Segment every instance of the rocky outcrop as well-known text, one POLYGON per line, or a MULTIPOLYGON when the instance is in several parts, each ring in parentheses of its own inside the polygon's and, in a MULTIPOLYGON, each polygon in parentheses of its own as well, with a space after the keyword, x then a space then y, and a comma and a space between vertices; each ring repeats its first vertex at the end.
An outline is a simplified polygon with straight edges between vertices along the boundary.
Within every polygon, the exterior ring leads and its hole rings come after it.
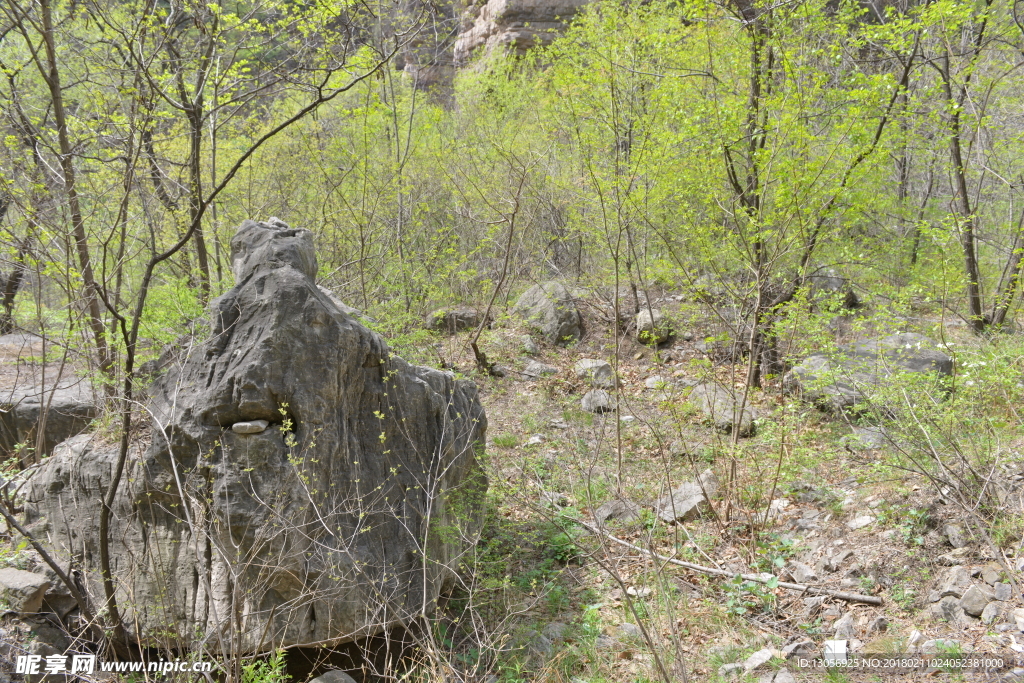
POLYGON ((481 53, 489 54, 496 50, 521 54, 532 47, 549 44, 589 0, 474 0, 463 9, 461 30, 454 44, 454 61, 456 68, 466 66, 473 57, 481 53))
POLYGON ((742 392, 735 392, 713 383, 706 383, 695 386, 691 391, 689 398, 690 402, 696 406, 708 421, 712 422, 718 431, 725 433, 731 433, 736 427, 738 436, 743 437, 752 436, 755 431, 754 414, 749 405, 743 405, 742 392))
POLYGON ((809 357, 784 376, 784 388, 833 411, 847 409, 863 401, 868 396, 865 392, 878 385, 885 379, 901 373, 934 373, 941 377, 950 377, 953 372, 953 358, 937 348, 937 343, 917 333, 901 333, 874 340, 862 340, 842 347, 833 355, 816 354, 809 357))
POLYGON ((560 283, 552 281, 533 286, 520 297, 514 307, 513 312, 538 330, 548 342, 558 344, 579 340, 582 336, 582 320, 573 298, 565 286, 560 283))
POLYGON ((57 444, 74 435, 81 433, 99 413, 99 403, 90 385, 85 380, 68 378, 45 385, 26 386, 0 392, 0 449, 9 454, 19 453, 26 463, 51 453, 57 444), (37 435, 41 429, 42 434, 41 453, 35 454, 37 435))
MULTIPOLYGON (((314 643, 340 643, 374 633, 432 611, 440 595, 452 584, 461 556, 479 537, 486 480, 475 454, 484 444, 486 419, 474 384, 436 370, 414 366, 393 355, 384 340, 334 304, 315 284, 316 264, 311 233, 273 220, 267 223, 245 222, 231 241, 235 287, 212 304, 212 334, 154 384, 152 443, 133 447, 112 515, 111 544, 119 605, 132 637, 145 644, 180 647, 200 638, 213 649, 232 638, 247 652, 314 643)), ((99 597, 98 500, 110 481, 118 449, 82 435, 60 446, 26 486, 26 522, 62 559, 86 570, 91 594, 99 597)))

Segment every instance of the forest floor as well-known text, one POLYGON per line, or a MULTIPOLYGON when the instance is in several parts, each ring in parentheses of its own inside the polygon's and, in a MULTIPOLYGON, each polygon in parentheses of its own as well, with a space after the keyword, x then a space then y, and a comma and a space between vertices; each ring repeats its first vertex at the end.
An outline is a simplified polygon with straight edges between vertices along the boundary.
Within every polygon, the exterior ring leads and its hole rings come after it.
MULTIPOLYGON (((485 377, 473 371, 467 333, 445 338, 438 351, 450 364, 477 380, 489 420, 487 449, 494 513, 481 545, 476 579, 482 601, 501 601, 502 631, 513 634, 503 680, 519 680, 520 671, 533 679, 582 683, 684 680, 714 681, 1023 680, 1024 613, 1020 590, 1020 441, 1000 446, 1010 454, 999 470, 1006 513, 995 523, 963 505, 965 497, 939 490, 929 474, 899 465, 907 449, 883 429, 823 411, 784 394, 777 377, 747 397, 757 416, 757 435, 739 440, 722 433, 686 400, 691 386, 711 380, 742 393, 747 361, 711 362, 704 339, 720 334, 721 325, 696 323, 660 349, 647 348, 625 333, 617 349, 606 322, 589 315, 586 338, 568 349, 539 343, 534 353, 526 351, 524 328, 507 321, 484 333, 484 352, 505 367, 506 377, 485 377), (651 508, 664 493, 710 469, 723 484, 696 520, 666 525, 651 508), (578 359, 618 360, 619 410, 595 415, 581 409, 581 397, 591 386, 572 371, 578 359), (667 557, 735 574, 769 573, 784 581, 876 598, 877 605, 711 575, 672 564, 667 557), (867 668, 820 670, 806 665, 832 640, 842 640, 867 668), (990 673, 919 666, 921 657, 979 657, 984 653, 1004 662, 990 673), (597 509, 617 499, 636 511, 632 519, 606 522, 605 536, 592 533, 597 509), (558 368, 553 375, 533 379, 521 373, 532 360, 558 368), (973 617, 959 605, 982 594, 973 617), (901 658, 917 669, 892 668, 901 658)), ((922 326, 952 344, 972 344, 962 323, 927 319, 922 326)), ((653 302, 666 311, 672 300, 653 302)), ((879 336, 903 330, 877 329, 879 336)))

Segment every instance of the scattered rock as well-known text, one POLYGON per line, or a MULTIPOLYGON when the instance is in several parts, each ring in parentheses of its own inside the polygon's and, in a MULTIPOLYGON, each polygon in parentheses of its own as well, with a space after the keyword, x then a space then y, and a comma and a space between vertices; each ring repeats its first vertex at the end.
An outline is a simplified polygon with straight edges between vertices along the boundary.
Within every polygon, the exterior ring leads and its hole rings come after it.
POLYGON ((945 554, 939 555, 936 559, 938 563, 948 566, 955 566, 964 564, 971 554, 970 547, 962 547, 945 554))
POLYGON ((793 674, 786 668, 782 668, 774 675, 773 683, 796 683, 796 680, 793 674))
POLYGON ((744 670, 744 665, 741 663, 728 663, 719 667, 718 672, 721 677, 728 677, 738 675, 744 670))
POLYGON ((555 344, 563 344, 570 341, 578 341, 582 336, 582 319, 568 289, 559 282, 552 281, 532 286, 520 297, 513 309, 513 313, 537 328, 548 342, 555 344))
POLYGON ((953 596, 947 596, 940 599, 939 602, 931 607, 931 613, 934 618, 940 620, 955 624, 963 621, 964 611, 960 604, 959 599, 953 596))
POLYGON ((654 509, 659 518, 668 523, 684 522, 689 521, 697 517, 708 503, 708 498, 713 496, 717 492, 719 481, 710 469, 702 473, 696 482, 685 483, 673 490, 654 504, 654 509))
POLYGON ((266 430, 270 423, 266 420, 259 419, 261 420, 243 421, 234 423, 231 428, 234 433, 241 434, 254 434, 261 433, 266 430))
POLYGON ((425 316, 428 329, 449 334, 468 329, 474 329, 480 325, 482 320, 482 315, 477 309, 466 306, 458 306, 438 309, 425 316))
POLYGON ((354 679, 346 673, 340 670, 334 669, 336 670, 331 670, 311 680, 309 683, 356 683, 355 679, 354 679))
POLYGON ((743 663, 743 669, 748 673, 756 670, 770 661, 774 655, 773 650, 765 648, 758 651, 749 656, 743 663))
POLYGON ((833 572, 838 571, 843 563, 849 558, 853 556, 854 552, 850 549, 846 549, 830 557, 824 562, 823 567, 826 571, 833 572))
POLYGON ((980 617, 988 603, 994 599, 993 595, 975 585, 967 589, 960 600, 959 604, 966 614, 976 617, 980 617))
POLYGON ((544 443, 544 438, 541 434, 537 434, 532 436, 525 442, 524 446, 531 446, 540 445, 544 443))
POLYGON ((848 612, 833 624, 835 631, 834 639, 839 640, 849 640, 855 637, 856 631, 853 614, 848 612))
POLYGON ((581 402, 581 406, 584 411, 595 413, 603 413, 616 410, 614 398, 606 391, 601 389, 593 389, 583 396, 581 402))
POLYGON ((523 370, 522 374, 529 378, 534 379, 557 374, 558 368, 541 362, 536 360, 530 360, 523 370))
POLYGON ((595 520, 599 523, 605 523, 613 520, 628 524, 639 519, 641 507, 637 504, 628 500, 615 499, 604 503, 595 511, 594 516, 595 520))
POLYGON ((545 635, 535 631, 531 636, 527 644, 527 650, 531 656, 540 659, 546 659, 551 656, 554 650, 553 642, 545 635))
POLYGON ((738 434, 742 437, 753 436, 755 429, 753 412, 749 405, 744 406, 742 412, 738 416, 739 406, 735 393, 724 388, 717 384, 707 383, 695 386, 690 393, 689 400, 712 422, 718 430, 724 433, 731 433, 738 421, 738 434))
POLYGON ((996 600, 1004 602, 1009 601, 1012 597, 1012 584, 1001 582, 996 582, 994 586, 994 594, 996 600))
POLYGON ((882 448, 885 445, 887 436, 884 430, 880 427, 867 427, 853 426, 852 432, 846 440, 850 445, 869 450, 882 448))
POLYGON ((570 503, 569 497, 564 494, 557 492, 543 491, 540 495, 538 501, 540 505, 550 507, 567 507, 570 503))
POLYGON ((540 348, 530 335, 524 335, 521 337, 522 347, 525 352, 530 355, 536 355, 540 353, 540 348))
POLYGON ((592 386, 604 389, 611 389, 616 386, 616 382, 613 370, 610 364, 604 361, 595 359, 582 359, 577 361, 574 367, 575 373, 577 377, 587 380, 592 386))
POLYGON ((981 579, 991 586, 993 586, 1002 579, 1003 569, 999 564, 993 562, 985 565, 981 571, 981 579))
POLYGON ((569 626, 567 624, 560 622, 551 622, 544 627, 541 634, 553 641, 562 639, 569 626))
POLYGON ((795 583, 802 584, 810 583, 818 581, 818 577, 814 570, 809 566, 800 562, 792 561, 787 568, 788 573, 795 583))
POLYGON ((789 659, 795 657, 808 657, 814 652, 815 646, 814 642, 808 639, 798 640, 783 647, 781 651, 784 659, 789 659))
POLYGON ((963 528, 960 524, 950 523, 943 526, 942 530, 948 541, 953 548, 964 548, 969 544, 963 528))
POLYGON ((938 344, 920 334, 912 333, 901 333, 875 340, 863 340, 841 347, 833 357, 820 354, 810 356, 785 375, 783 384, 788 391, 800 393, 806 398, 829 410, 845 410, 864 400, 866 391, 897 372, 936 373, 941 376, 952 376, 953 358, 937 349, 938 344))
POLYGON ((618 625, 620 631, 624 637, 635 638, 642 638, 642 631, 637 625, 630 623, 622 623, 618 625))
POLYGON ((1005 601, 994 600, 985 606, 980 616, 982 623, 986 625, 990 625, 1005 616, 1009 611, 1009 606, 1005 601))
POLYGON ((1012 616, 1017 627, 1019 631, 1024 631, 1024 609, 1020 608, 1017 608, 1012 610, 1012 616))
POLYGON ((875 523, 875 518, 870 515, 860 515, 847 522, 846 526, 850 529, 855 531, 875 523))
POLYGON ((883 616, 878 616, 869 622, 865 632, 869 635, 885 633, 887 631, 889 624, 888 620, 883 616))
POLYGON ((620 648, 621 646, 618 640, 613 637, 603 634, 595 638, 595 649, 600 650, 612 650, 620 648))
POLYGON ((635 319, 637 340, 643 344, 660 344, 670 339, 672 332, 671 324, 659 309, 649 309, 645 307, 636 315, 635 319))
POLYGON ((658 390, 665 390, 670 388, 672 384, 671 378, 660 375, 655 375, 647 378, 645 381, 645 386, 647 389, 658 390))
POLYGON ((41 608, 44 595, 51 584, 44 575, 13 568, 2 568, 0 572, 0 604, 0 611, 11 611, 22 614, 38 613, 41 608))
POLYGON ((818 614, 822 609, 827 599, 827 596, 814 596, 816 597, 804 598, 803 600, 804 606, 804 615, 812 617, 818 614))

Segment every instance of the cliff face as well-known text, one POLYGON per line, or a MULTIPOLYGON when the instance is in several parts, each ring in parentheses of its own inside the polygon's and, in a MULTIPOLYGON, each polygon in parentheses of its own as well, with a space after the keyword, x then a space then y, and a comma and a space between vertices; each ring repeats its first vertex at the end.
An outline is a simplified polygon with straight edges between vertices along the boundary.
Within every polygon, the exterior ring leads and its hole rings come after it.
POLYGON ((454 43, 454 64, 456 68, 465 66, 481 49, 488 53, 495 49, 508 50, 521 54, 535 46, 549 44, 589 0, 486 0, 482 3, 478 0, 464 8, 460 33, 454 43))

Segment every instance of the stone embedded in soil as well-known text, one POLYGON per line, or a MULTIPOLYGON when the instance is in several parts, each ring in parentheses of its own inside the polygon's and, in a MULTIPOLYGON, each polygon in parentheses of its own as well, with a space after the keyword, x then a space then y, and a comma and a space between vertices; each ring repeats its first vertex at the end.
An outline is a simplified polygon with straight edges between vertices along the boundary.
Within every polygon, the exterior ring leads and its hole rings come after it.
POLYGON ((600 413, 615 411, 615 404, 614 400, 608 392, 601 389, 593 389, 583 396, 581 402, 582 410, 593 413, 600 413))
POLYGON ((883 633, 888 629, 889 623, 887 619, 883 616, 878 616, 869 623, 866 629, 867 634, 883 633))
POLYGON ((995 599, 1003 602, 1008 601, 1012 598, 1012 585, 1008 583, 996 582, 994 586, 995 599))
POLYGON ((582 379, 588 380, 592 386, 602 389, 613 389, 616 385, 616 379, 611 365, 605 361, 594 359, 581 359, 575 363, 574 369, 576 376, 582 379))
POLYGON ((982 568, 981 573, 981 578, 989 585, 993 586, 1001 579, 1003 571, 1002 567, 996 563, 989 563, 982 568))
POLYGON ((798 640, 782 648, 782 654, 784 659, 788 659, 792 657, 805 657, 810 655, 814 650, 814 642, 808 639, 798 640))
POLYGON ((981 620, 983 624, 990 625, 999 620, 1008 611, 1008 604, 1002 601, 994 600, 986 605, 981 615, 981 620))
POLYGON ((711 470, 706 470, 698 478, 697 482, 687 482, 673 490, 654 504, 654 509, 659 518, 668 523, 684 522, 689 521, 699 516, 708 503, 708 497, 712 497, 717 491, 719 483, 717 478, 711 470))
POLYGON ((850 529, 855 531, 870 525, 876 520, 872 515, 860 515, 847 522, 846 526, 850 529))
POLYGON ((639 519, 641 509, 639 505, 629 500, 623 500, 616 499, 607 502, 601 505, 594 513, 595 520, 600 523, 604 523, 613 520, 625 523, 629 523, 639 519))
POLYGON ((953 550, 952 552, 941 555, 936 558, 939 564, 950 566, 963 565, 970 556, 970 551, 969 547, 964 547, 953 550))
POLYGON ((948 541, 953 548, 961 548, 967 546, 968 542, 963 528, 960 524, 950 523, 943 526, 942 531, 948 541))
POLYGON ((725 677, 736 675, 743 671, 744 667, 742 663, 727 663, 718 668, 718 672, 720 676, 725 677))
POLYGON ((768 663, 774 655, 772 650, 765 648, 754 653, 747 658, 743 663, 743 669, 747 672, 751 672, 768 663))
POLYGON ((981 616, 986 606, 993 600, 994 596, 976 585, 969 587, 960 600, 960 605, 964 612, 972 616, 977 617, 981 616))
POLYGON ((521 337, 522 347, 527 354, 534 355, 540 353, 540 348, 530 335, 524 335, 521 337))
POLYGON ((1024 631, 1024 609, 1020 608, 1013 609, 1012 615, 1015 622, 1019 631, 1024 631))
POLYGON ((776 674, 774 679, 774 683, 796 683, 796 680, 793 674, 786 668, 781 668, 776 674))
POLYGON ((524 368, 522 374, 528 378, 535 379, 551 375, 557 374, 559 368, 534 360, 530 360, 524 368))
POLYGON ((35 613, 40 610, 44 595, 51 584, 44 575, 13 568, 0 569, 0 602, 5 603, 8 610, 24 614, 35 613))
POLYGON ((951 652, 960 649, 960 642, 956 640, 939 638, 927 640, 920 645, 920 654, 939 654, 940 652, 951 652))
POLYGON ((964 611, 960 604, 960 601, 955 596, 945 596, 936 604, 930 607, 933 618, 946 621, 950 623, 959 623, 964 620, 964 611))
POLYGON ((795 583, 802 584, 818 581, 818 577, 814 570, 809 566, 803 563, 794 561, 790 563, 787 569, 788 573, 795 583))
POLYGON ((839 640, 848 640, 853 638, 856 634, 856 630, 852 613, 849 612, 834 623, 835 632, 834 639, 839 640))

